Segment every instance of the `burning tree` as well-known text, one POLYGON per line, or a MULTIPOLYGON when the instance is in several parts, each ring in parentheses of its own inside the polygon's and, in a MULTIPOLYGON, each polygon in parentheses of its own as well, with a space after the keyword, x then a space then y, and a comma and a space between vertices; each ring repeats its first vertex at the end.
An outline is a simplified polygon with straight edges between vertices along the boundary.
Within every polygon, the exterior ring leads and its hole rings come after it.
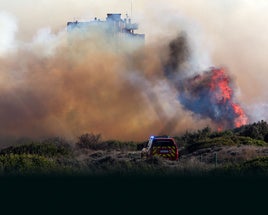
POLYGON ((234 96, 232 86, 232 81, 230 77, 223 68, 211 68, 210 70, 203 73, 195 76, 186 80, 181 81, 178 85, 179 93, 179 99, 181 103, 185 108, 203 116, 208 117, 214 121, 218 125, 219 129, 228 128, 239 127, 246 124, 248 120, 246 115, 244 111, 240 105, 234 101, 234 96))
POLYGON ((187 76, 183 67, 184 63, 188 60, 190 53, 185 35, 185 33, 174 40, 169 44, 169 57, 164 67, 164 75, 174 84, 178 91, 178 98, 180 102, 184 107, 186 109, 198 114, 202 117, 207 117, 217 124, 218 129, 238 127, 244 125, 249 121, 243 109, 234 99, 234 89, 232 80, 224 68, 218 68, 212 67, 208 70, 192 77, 187 76))

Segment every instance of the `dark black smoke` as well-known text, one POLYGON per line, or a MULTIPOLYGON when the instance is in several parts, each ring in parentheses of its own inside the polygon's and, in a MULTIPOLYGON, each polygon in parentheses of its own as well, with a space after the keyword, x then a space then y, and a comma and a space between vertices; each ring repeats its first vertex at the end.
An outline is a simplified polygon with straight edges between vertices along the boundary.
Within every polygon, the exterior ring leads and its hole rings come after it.
POLYGON ((164 72, 166 77, 171 80, 175 80, 173 79, 177 77, 179 76, 177 75, 182 73, 182 65, 188 60, 190 56, 190 52, 189 47, 187 41, 186 34, 183 33, 169 43, 169 55, 166 63, 164 66, 164 72))
POLYGON ((202 118, 209 118, 220 128, 228 128, 240 126, 247 122, 247 118, 242 108, 238 104, 234 103, 233 89, 233 84, 231 78, 224 69, 217 69, 212 67, 207 71, 200 71, 198 75, 190 76, 186 72, 191 72, 189 68, 186 67, 189 59, 190 59, 190 51, 186 35, 182 34, 169 43, 169 57, 166 62, 163 69, 165 75, 170 82, 173 83, 178 92, 178 99, 185 109, 190 111, 198 115, 202 118))
MULTIPOLYGON (((220 89, 213 91, 211 89, 211 84, 215 69, 210 70, 205 72, 201 75, 197 75, 194 77, 186 80, 179 86, 180 88, 179 100, 184 107, 193 112, 203 117, 207 117, 211 119, 218 125, 223 127, 228 128, 234 127, 234 119, 236 115, 232 107, 232 102, 233 96, 229 99, 225 101, 222 97, 218 100, 217 96, 223 96, 218 94, 220 89)), ((228 78, 227 82, 231 81, 227 76, 219 78, 228 78)))

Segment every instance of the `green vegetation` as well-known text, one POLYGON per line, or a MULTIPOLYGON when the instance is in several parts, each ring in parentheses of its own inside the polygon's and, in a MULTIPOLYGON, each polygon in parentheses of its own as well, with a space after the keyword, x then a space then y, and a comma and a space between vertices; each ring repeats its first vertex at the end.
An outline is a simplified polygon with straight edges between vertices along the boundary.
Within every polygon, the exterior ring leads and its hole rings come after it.
POLYGON ((244 136, 254 138, 252 139, 262 140, 266 142, 268 142, 268 126, 267 122, 266 122, 262 120, 256 123, 251 124, 243 126, 239 128, 235 129, 234 130, 233 132, 240 136, 244 136))
POLYGON ((48 157, 63 156, 71 156, 72 152, 70 146, 68 145, 59 145, 51 143, 39 143, 31 142, 33 143, 15 146, 11 146, 0 151, 0 155, 17 154, 19 155, 24 154, 30 154, 48 157))
POLYGON ((0 174, 17 174, 21 175, 34 174, 52 174, 65 173, 72 172, 72 165, 66 161, 73 159, 73 150, 70 144, 67 143, 64 139, 56 138, 50 138, 52 139, 47 139, 40 142, 34 142, 15 145, 5 148, 0 151, 0 174))
POLYGON ((265 172, 267 175, 268 165, 268 157, 259 157, 245 162, 239 166, 242 171, 259 172, 265 172))
POLYGON ((263 121, 255 123, 238 128, 219 132, 213 131, 208 127, 203 129, 191 132, 187 132, 180 136, 175 137, 179 148, 180 156, 186 156, 186 160, 181 159, 177 162, 173 162, 158 158, 142 159, 140 156, 140 151, 146 142, 121 141, 117 140, 105 140, 103 141, 100 134, 87 133, 78 137, 77 141, 73 143, 69 142, 62 138, 52 138, 39 141, 27 140, 1 149, 0 152, 0 175, 21 175, 44 174, 83 174, 98 175, 109 174, 124 175, 128 174, 135 175, 174 175, 179 174, 183 175, 218 174, 218 173, 229 174, 259 173, 268 175, 268 156, 257 157, 256 149, 268 147, 268 124, 263 121), (242 153, 244 158, 237 156, 237 152, 226 150, 224 156, 220 159, 226 162, 218 166, 215 165, 215 148, 221 148, 226 147, 234 147, 247 146, 242 153), (206 154, 210 153, 210 157, 204 162, 206 154), (194 158, 193 154, 198 155, 194 158))
POLYGON ((218 146, 232 146, 247 145, 264 146, 268 146, 268 125, 265 121, 261 121, 250 125, 243 126, 232 130, 228 130, 220 132, 214 132, 208 127, 204 128, 204 129, 193 132, 187 132, 183 135, 179 137, 175 137, 179 145, 184 148, 184 153, 190 153, 200 149, 218 146))
POLYGON ((229 165, 224 166, 220 168, 213 169, 210 173, 211 175, 215 175, 234 176, 254 176, 252 177, 261 176, 268 176, 268 156, 263 156, 265 157, 259 157, 240 163, 229 165))
POLYGON ((99 134, 96 135, 91 133, 92 134, 87 133, 82 135, 78 138, 78 142, 76 144, 77 147, 81 149, 84 148, 84 149, 101 150, 123 150, 132 151, 137 149, 138 145, 139 144, 132 141, 124 142, 116 140, 113 140, 101 141, 101 135, 99 134))
POLYGON ((57 167, 57 163, 53 160, 47 158, 43 156, 34 155, 30 154, 14 154, 10 153, 12 154, 2 155, 0 157, 0 169, 2 174, 33 174, 37 173, 40 174, 44 174, 56 172, 57 167))

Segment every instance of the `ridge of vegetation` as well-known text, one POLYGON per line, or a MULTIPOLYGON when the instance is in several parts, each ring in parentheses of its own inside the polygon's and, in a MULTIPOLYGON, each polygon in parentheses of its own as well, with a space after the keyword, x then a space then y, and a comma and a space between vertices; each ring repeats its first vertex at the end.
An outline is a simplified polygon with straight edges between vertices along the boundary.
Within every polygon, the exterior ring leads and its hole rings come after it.
MULTIPOLYGON (((226 174, 243 174, 246 172, 254 173, 258 172, 264 174, 268 169, 268 156, 264 156, 266 152, 260 156, 254 154, 246 159, 238 159, 220 166, 215 166, 215 158, 211 158, 207 163, 202 161, 202 156, 199 160, 192 155, 199 155, 195 152, 202 152, 201 156, 209 153, 214 154, 213 148, 235 147, 244 147, 243 150, 251 149, 246 147, 255 147, 254 150, 263 149, 268 150, 268 124, 264 121, 260 121, 255 123, 243 126, 239 128, 216 132, 207 127, 203 129, 191 132, 187 131, 183 135, 175 136, 179 149, 180 157, 179 161, 175 162, 164 160, 160 158, 146 159, 141 159, 140 154, 140 150, 145 146, 147 141, 142 142, 111 140, 102 140, 100 134, 87 133, 80 136, 75 143, 69 142, 62 138, 57 137, 43 140, 44 141, 29 141, 0 149, 0 174, 2 175, 46 174, 105 174, 140 174, 144 175, 149 174, 153 175, 182 174, 216 174, 220 172, 226 174)), ((229 156, 235 156, 236 152, 232 152, 229 156)))
POLYGON ((264 121, 259 121, 259 122, 233 129, 218 132, 212 131, 209 127, 199 130, 192 132, 187 132, 181 136, 175 137, 180 147, 184 148, 184 153, 190 153, 197 150, 204 148, 219 146, 226 146, 245 145, 268 146, 268 124, 264 121))

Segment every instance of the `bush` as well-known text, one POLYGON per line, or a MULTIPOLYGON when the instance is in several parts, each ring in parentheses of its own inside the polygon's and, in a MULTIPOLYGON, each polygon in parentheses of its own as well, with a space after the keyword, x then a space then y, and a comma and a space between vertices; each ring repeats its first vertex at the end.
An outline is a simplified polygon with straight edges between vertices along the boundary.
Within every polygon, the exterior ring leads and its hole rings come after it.
POLYGON ((249 161, 247 161, 240 165, 239 167, 242 171, 255 172, 266 172, 267 174, 268 166, 268 157, 260 157, 253 159, 249 161))
POLYGON ((75 171, 80 168, 73 156, 73 151, 71 145, 64 140, 59 138, 50 138, 39 142, 34 142, 27 144, 16 145, 5 148, 0 151, 0 172, 10 174, 32 174, 55 173, 66 173, 75 171))
POLYGON ((104 142, 103 141, 100 145, 101 150, 102 149, 117 150, 121 150, 132 151, 137 149, 137 144, 131 141, 129 142, 123 142, 116 140, 109 140, 104 142))
POLYGON ((260 157, 249 160, 239 164, 231 164, 224 166, 220 168, 215 169, 210 172, 213 174, 220 174, 230 176, 254 176, 252 177, 261 176, 268 176, 268 157, 266 156, 264 157, 260 157))
POLYGON ((91 133, 88 133, 84 134, 79 137, 78 138, 78 142, 76 144, 77 147, 80 148, 92 149, 96 149, 97 145, 101 142, 101 135, 99 134, 96 135, 91 133))
POLYGON ((19 155, 24 154, 31 154, 43 156, 47 157, 64 156, 70 156, 72 153, 72 151, 69 145, 65 145, 50 143, 29 143, 31 144, 27 144, 16 146, 11 146, 0 151, 0 155, 17 154, 19 155))
MULTIPOLYGON (((268 143, 263 140, 263 138, 255 139, 251 137, 249 136, 251 135, 245 136, 242 135, 246 134, 245 130, 245 128, 247 132, 252 126, 249 125, 244 128, 223 131, 221 132, 210 132, 210 129, 206 128, 202 130, 198 130, 197 132, 193 132, 191 133, 187 132, 183 136, 179 137, 177 137, 178 141, 179 142, 183 142, 184 150, 186 153, 195 151, 204 148, 206 148, 218 146, 225 146, 244 145, 267 146, 268 146, 268 143)), ((262 129, 262 132, 265 133, 265 126, 265 122, 262 129)), ((253 127, 256 127, 258 125, 253 124, 253 127)))
POLYGON ((101 141, 101 135, 99 134, 96 135, 91 133, 92 134, 87 133, 83 135, 82 134, 79 138, 78 136, 78 141, 76 144, 77 147, 81 149, 85 149, 102 150, 136 150, 138 144, 135 144, 137 143, 131 141, 127 142, 117 141, 119 140, 113 140, 101 141))
POLYGON ((251 124, 242 126, 242 127, 234 129, 234 132, 241 136, 244 136, 249 137, 255 139, 262 140, 268 142, 268 126, 267 122, 266 122, 262 120, 256 123, 251 124))
POLYGON ((58 167, 55 161, 51 159, 47 158, 43 156, 27 154, 9 154, 5 155, 1 155, 0 158, 0 165, 1 173, 14 174, 30 174, 39 173, 37 174, 43 173, 47 173, 55 171, 56 167, 57 169, 58 167))

